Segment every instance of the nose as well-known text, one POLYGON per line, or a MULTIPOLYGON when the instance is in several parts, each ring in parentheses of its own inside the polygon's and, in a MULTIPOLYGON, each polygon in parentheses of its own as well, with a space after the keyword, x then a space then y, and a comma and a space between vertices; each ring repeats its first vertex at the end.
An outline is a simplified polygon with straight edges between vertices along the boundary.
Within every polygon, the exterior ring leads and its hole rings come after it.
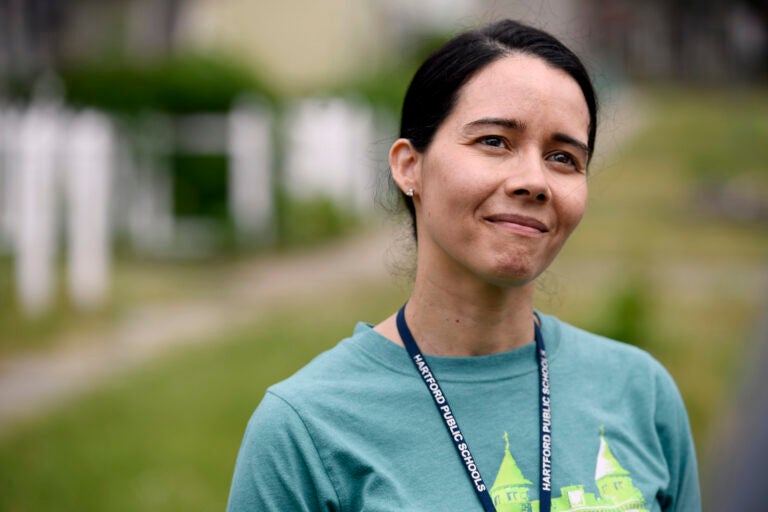
POLYGON ((546 202, 551 197, 551 193, 544 163, 538 155, 521 155, 516 164, 510 171, 508 176, 504 184, 504 190, 506 194, 512 197, 518 197, 533 200, 537 202, 546 202))

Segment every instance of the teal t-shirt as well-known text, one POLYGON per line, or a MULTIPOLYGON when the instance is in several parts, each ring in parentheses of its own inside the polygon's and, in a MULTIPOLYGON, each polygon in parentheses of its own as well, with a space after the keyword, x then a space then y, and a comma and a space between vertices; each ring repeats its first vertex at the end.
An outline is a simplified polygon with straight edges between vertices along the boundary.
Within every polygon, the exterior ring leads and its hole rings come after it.
MULTIPOLYGON (((230 512, 268 511, 423 512, 451 510, 464 512, 483 509, 428 391, 405 351, 364 324, 358 324, 353 335, 319 356, 289 379, 270 387, 248 424, 236 465, 228 506, 230 512)), ((549 356, 552 403, 552 511, 667 511, 698 512, 701 508, 696 459, 685 408, 673 380, 657 361, 640 349, 591 334, 546 315, 539 315, 549 356)), ((469 358, 426 357, 452 407, 498 512, 537 511, 539 487, 539 419, 538 370, 533 343, 506 353, 469 358)))

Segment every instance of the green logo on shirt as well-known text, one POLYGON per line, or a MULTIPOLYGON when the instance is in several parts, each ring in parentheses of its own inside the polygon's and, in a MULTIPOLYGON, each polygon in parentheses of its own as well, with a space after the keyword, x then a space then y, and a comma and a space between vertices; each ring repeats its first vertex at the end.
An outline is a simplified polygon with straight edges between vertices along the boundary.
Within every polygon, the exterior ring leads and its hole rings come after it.
MULTIPOLYGON (((572 485, 561 488, 561 496, 552 498, 552 512, 587 512, 591 511, 610 512, 647 512, 644 498, 640 490, 635 487, 628 471, 621 466, 612 453, 601 429, 600 442, 595 475, 595 482, 600 493, 599 497, 592 493, 585 492, 583 485, 572 485)), ((533 484, 523 476, 510 452, 508 436, 505 432, 505 454, 490 493, 497 512, 539 512, 539 500, 529 501, 529 489, 533 484)))

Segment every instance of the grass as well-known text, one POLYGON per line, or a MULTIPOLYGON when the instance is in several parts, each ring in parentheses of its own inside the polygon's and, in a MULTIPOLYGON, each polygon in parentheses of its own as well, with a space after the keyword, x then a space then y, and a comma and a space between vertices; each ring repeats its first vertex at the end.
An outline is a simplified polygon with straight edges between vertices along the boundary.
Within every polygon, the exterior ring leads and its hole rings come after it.
POLYGON ((51 510, 64 511, 220 510, 225 503, 237 448, 249 415, 261 399, 267 386, 290 375, 314 355, 351 333, 350 318, 374 321, 387 315, 404 300, 403 293, 391 287, 363 290, 358 288, 324 298, 299 302, 289 311, 278 312, 244 330, 224 335, 215 345, 198 348, 155 362, 135 373, 116 377, 86 398, 67 405, 52 416, 17 429, 16 433, 0 442, 0 510, 15 511, 51 510))
MULTIPOLYGON (((708 454, 719 416, 732 396, 741 370, 737 356, 749 351, 766 279, 764 265, 768 250, 768 234, 764 223, 735 221, 711 216, 694 199, 699 183, 748 179, 751 189, 767 196, 765 183, 766 140, 750 136, 768 128, 768 91, 726 92, 666 89, 651 92, 648 124, 624 151, 595 169, 590 184, 590 205, 587 217, 551 270, 542 278, 537 307, 585 328, 607 334, 619 332, 651 351, 673 374, 686 400, 704 472, 715 469, 708 454), (729 164, 700 172, 702 157, 729 164)), ((247 329, 223 334, 214 341, 158 360, 137 371, 114 378, 84 398, 67 404, 47 417, 21 425, 0 441, 0 511, 75 510, 220 510, 225 502, 235 454, 246 420, 268 385, 288 375, 352 330, 351 319, 377 320, 393 311, 404 299, 404 292, 385 285, 342 290, 321 300, 299 297, 291 310, 266 314, 247 329)), ((204 288, 220 277, 216 266, 206 269, 213 277, 199 277, 194 268, 146 268, 125 266, 117 275, 118 305, 141 300, 171 300, 191 290, 204 288)))

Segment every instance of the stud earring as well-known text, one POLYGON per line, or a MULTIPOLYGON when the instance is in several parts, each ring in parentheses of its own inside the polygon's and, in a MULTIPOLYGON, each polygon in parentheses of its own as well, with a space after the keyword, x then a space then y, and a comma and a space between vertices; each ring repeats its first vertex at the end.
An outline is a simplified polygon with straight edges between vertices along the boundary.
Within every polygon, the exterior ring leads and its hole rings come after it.
POLYGON ((413 197, 414 193, 414 189, 412 188, 408 188, 406 192, 406 195, 409 197, 413 197))

